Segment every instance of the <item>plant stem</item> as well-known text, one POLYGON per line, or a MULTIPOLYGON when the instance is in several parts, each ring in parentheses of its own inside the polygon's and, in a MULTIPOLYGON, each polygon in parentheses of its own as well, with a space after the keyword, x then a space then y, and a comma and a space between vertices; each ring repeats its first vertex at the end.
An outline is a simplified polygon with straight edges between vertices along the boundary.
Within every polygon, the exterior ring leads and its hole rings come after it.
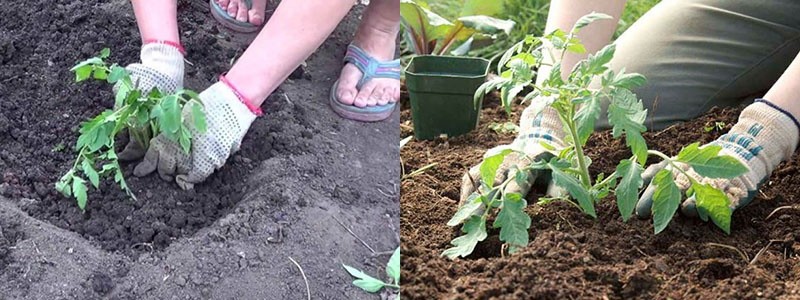
POLYGON ((603 180, 600 182, 595 184, 594 186, 595 188, 600 187, 601 187, 607 184, 617 176, 616 173, 616 171, 615 171, 610 174, 603 180))
MULTIPOLYGON (((591 178, 588 170, 588 166, 586 162, 586 158, 581 144, 578 135, 575 124, 572 117, 569 117, 567 124, 568 129, 570 132, 574 145, 579 168, 581 177, 581 181, 583 185, 587 188, 592 187, 591 178)), ((570 111, 574 109, 574 105, 571 105, 570 111)))

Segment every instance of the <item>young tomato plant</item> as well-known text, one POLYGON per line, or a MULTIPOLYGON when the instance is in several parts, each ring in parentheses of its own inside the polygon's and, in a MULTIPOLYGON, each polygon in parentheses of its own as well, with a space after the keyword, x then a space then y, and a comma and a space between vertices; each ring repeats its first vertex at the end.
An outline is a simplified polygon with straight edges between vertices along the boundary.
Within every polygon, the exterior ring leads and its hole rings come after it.
POLYGON ((354 285, 369 293, 375 293, 384 288, 391 289, 393 294, 396 293, 397 299, 399 299, 400 279, 400 248, 398 247, 393 253, 385 268, 387 276, 390 278, 389 282, 385 282, 369 275, 357 269, 347 265, 342 264, 346 271, 352 276, 356 278, 353 282, 354 285))
POLYGON ((188 90, 181 90, 171 94, 164 94, 155 88, 149 91, 140 90, 126 69, 116 64, 109 65, 105 60, 110 56, 110 50, 106 48, 101 51, 99 55, 79 63, 71 69, 75 74, 77 83, 92 78, 114 85, 115 89, 114 109, 105 111, 81 124, 75 149, 78 154, 72 167, 55 185, 56 189, 67 197, 74 196, 80 209, 84 211, 87 201, 87 182, 99 189, 100 177, 111 177, 131 198, 135 197, 127 185, 118 161, 114 138, 126 128, 130 137, 146 149, 152 137, 160 133, 180 144, 181 148, 188 153, 191 146, 191 137, 190 126, 201 132, 206 131, 206 121, 201 102, 195 92, 188 90), (191 114, 186 117, 182 114, 183 106, 191 105, 191 114))
MULTIPOLYGON (((562 78, 560 62, 567 51, 581 53, 586 51, 575 36, 579 30, 596 20, 611 18, 607 15, 592 13, 581 18, 569 33, 557 30, 543 37, 530 36, 510 48, 501 58, 498 70, 501 76, 485 83, 476 91, 476 99, 494 89, 499 89, 503 105, 510 111, 513 99, 523 90, 531 90, 523 99, 523 103, 536 99, 532 104, 536 116, 547 107, 553 108, 561 120, 565 146, 559 148, 546 142, 539 143, 550 152, 550 158, 537 160, 523 152, 525 145, 508 146, 488 155, 480 165, 481 185, 448 222, 449 227, 462 224, 463 235, 452 240, 453 246, 442 253, 451 258, 470 255, 477 243, 487 238, 487 222, 490 216, 495 216, 492 227, 500 229, 499 236, 511 254, 529 243, 528 229, 532 219, 523 211, 527 204, 523 195, 503 192, 513 180, 522 185, 531 171, 549 171, 554 183, 566 190, 571 198, 542 198, 539 202, 568 201, 592 217, 596 217, 595 203, 613 192, 623 220, 627 221, 633 212, 643 185, 643 166, 649 154, 662 158, 673 168, 679 170, 677 164, 689 164, 699 175, 711 178, 733 178, 747 171, 746 167, 730 156, 718 156, 721 147, 712 145, 700 148, 697 143, 684 148, 675 159, 655 150, 649 150, 641 133, 647 129, 643 124, 647 113, 642 103, 630 90, 645 83, 643 75, 621 71, 617 73, 608 68, 615 51, 615 45, 611 44, 578 63, 566 78, 562 78), (633 156, 620 162, 613 173, 608 175, 600 174, 594 180, 589 172, 591 161, 583 150, 605 103, 609 104, 607 112, 614 139, 623 137, 633 156), (506 157, 513 152, 527 159, 527 165, 520 167, 500 185, 493 185, 495 174, 506 157), (552 68, 551 74, 538 85, 532 79, 542 64, 552 68), (555 62, 548 65, 542 61, 555 62)), ((730 216, 729 201, 724 193, 689 177, 691 184, 686 197, 696 196, 699 215, 706 221, 709 216, 724 232, 729 232, 730 216)), ((664 169, 655 176, 654 183, 658 186, 653 200, 654 221, 656 234, 664 229, 676 211, 682 197, 670 171, 664 169)))

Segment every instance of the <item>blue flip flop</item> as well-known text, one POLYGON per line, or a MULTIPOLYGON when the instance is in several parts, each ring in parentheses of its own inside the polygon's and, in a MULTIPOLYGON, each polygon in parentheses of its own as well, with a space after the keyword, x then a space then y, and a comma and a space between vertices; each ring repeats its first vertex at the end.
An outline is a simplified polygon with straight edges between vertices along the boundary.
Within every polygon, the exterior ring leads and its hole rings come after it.
MULTIPOLYGON (((344 59, 345 64, 349 63, 352 64, 362 72, 363 76, 355 88, 360 89, 367 82, 375 78, 388 78, 400 80, 400 59, 385 62, 381 62, 370 56, 362 49, 352 44, 350 44, 344 59)), ((335 112, 344 118, 368 122, 380 121, 389 117, 396 106, 396 102, 383 105, 370 106, 364 107, 358 107, 352 104, 344 104, 340 102, 336 94, 339 81, 338 80, 332 85, 330 96, 330 105, 335 112)))
MULTIPOLYGON (((222 25, 231 30, 244 33, 251 33, 260 30, 261 26, 257 26, 251 23, 247 22, 240 21, 229 15, 226 8, 221 7, 215 0, 209 0, 209 4, 211 9, 212 16, 222 25)), ((243 0, 248 10, 252 9, 252 0, 243 0)))

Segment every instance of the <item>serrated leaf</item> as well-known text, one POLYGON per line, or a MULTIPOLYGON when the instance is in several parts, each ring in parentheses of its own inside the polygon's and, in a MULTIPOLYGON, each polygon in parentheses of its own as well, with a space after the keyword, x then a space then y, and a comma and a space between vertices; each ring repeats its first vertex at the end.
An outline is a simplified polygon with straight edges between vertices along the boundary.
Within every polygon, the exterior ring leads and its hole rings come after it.
POLYGON ((452 240, 451 243, 454 247, 449 248, 442 252, 442 256, 445 256, 451 259, 454 259, 460 256, 465 257, 472 253, 477 243, 484 240, 488 235, 486 231, 486 219, 476 216, 472 216, 468 221, 464 223, 462 230, 465 234, 452 240))
POLYGON ((207 126, 205 114, 203 111, 202 105, 197 102, 192 102, 191 105, 192 118, 195 128, 201 133, 205 133, 207 129, 207 126))
POLYGON ((559 165, 551 161, 548 165, 551 170, 552 178, 555 184, 567 190, 572 197, 577 201, 579 205, 585 213, 595 218, 596 218, 596 214, 594 206, 594 202, 589 191, 573 176, 569 175, 562 171, 559 165))
POLYGON ((694 143, 687 146, 679 152, 676 160, 688 164, 701 176, 711 178, 720 178, 731 179, 740 176, 750 170, 743 164, 737 159, 728 155, 718 155, 722 148, 721 146, 712 144, 700 147, 698 143, 694 143))
POLYGON ((181 113, 180 108, 178 102, 178 96, 171 95, 164 98, 161 103, 161 111, 163 115, 159 118, 160 122, 160 126, 162 130, 169 133, 176 134, 181 128, 181 113))
POLYGON ((400 269, 401 265, 400 254, 400 249, 398 246, 394 252, 386 266, 386 271, 388 276, 394 280, 394 283, 400 283, 400 269))
POLYGON ((643 125, 647 112, 643 107, 642 102, 630 91, 623 89, 617 89, 612 95, 612 100, 608 108, 608 118, 609 122, 613 127, 612 132, 613 138, 618 138, 623 134, 625 135, 626 143, 631 149, 641 165, 645 163, 647 156, 647 146, 645 141, 641 134, 647 128, 643 125))
POLYGON ((623 69, 614 79, 611 85, 618 87, 618 88, 631 89, 642 86, 646 83, 646 79, 643 75, 636 73, 623 73, 624 71, 623 69))
POLYGON ((509 245, 509 253, 513 253, 519 249, 528 245, 529 239, 528 230, 531 224, 531 218, 524 210, 527 204, 520 194, 513 193, 504 194, 502 199, 503 205, 493 224, 494 228, 501 228, 500 232, 499 239, 509 245))
POLYGON ((353 281, 354 285, 368 292, 373 293, 377 292, 385 286, 385 283, 359 270, 349 266, 343 264, 343 266, 350 275, 357 278, 357 279, 353 281))
POLYGON ((85 184, 85 180, 79 177, 75 176, 72 183, 72 191, 77 201, 78 206, 81 210, 85 210, 85 208, 87 201, 87 188, 85 184))
POLYGON ((727 196, 721 191, 708 184, 692 184, 696 200, 696 207, 700 215, 710 216, 713 222, 726 233, 730 235, 730 230, 732 210, 729 206, 730 202, 727 196))
POLYGON ((111 52, 109 48, 103 48, 100 52, 99 57, 103 59, 107 58, 109 57, 111 52))
POLYGON ((456 226, 460 224, 475 214, 477 211, 485 206, 484 204, 483 197, 477 193, 472 193, 468 198, 465 204, 461 206, 451 219, 447 222, 447 226, 456 226))
POLYGON ((594 54, 589 56, 586 60, 586 64, 585 75, 597 75, 601 74, 608 69, 606 65, 611 61, 615 52, 615 44, 612 43, 606 46, 594 54))
POLYGON ((130 90, 130 89, 127 85, 121 84, 117 86, 117 90, 115 96, 115 102, 114 106, 116 110, 123 106, 130 90))
POLYGON ((601 13, 593 12, 592 13, 585 15, 578 20, 573 27, 572 32, 574 33, 578 32, 581 28, 585 27, 594 22, 598 20, 607 19, 611 19, 613 18, 609 15, 601 13))
POLYGON ((585 103, 581 107, 576 114, 574 120, 576 124, 578 136, 577 139, 581 145, 585 144, 590 136, 594 131, 595 123, 600 114, 601 108, 601 102, 599 98, 593 96, 585 103))
POLYGON ((84 158, 81 165, 83 173, 87 176, 90 182, 95 188, 99 188, 99 175, 92 165, 92 164, 89 160, 85 159, 84 158))
POLYGON ((642 174, 643 170, 642 166, 632 160, 623 160, 616 168, 616 175, 621 178, 615 190, 615 194, 617 199, 617 205, 624 222, 628 220, 632 214, 638 200, 638 193, 643 185, 643 181, 642 174))
POLYGON ((656 187, 653 195, 651 212, 653 216, 654 234, 657 234, 664 230, 671 221, 679 206, 681 198, 680 191, 674 181, 672 172, 666 169, 661 169, 654 177, 652 182, 656 187))
POLYGON ((572 41, 566 45, 566 50, 573 53, 582 54, 586 52, 587 51, 584 45, 579 42, 572 42, 572 41))
POLYGON ((498 169, 507 155, 513 151, 509 149, 505 149, 496 154, 486 157, 483 161, 480 166, 480 173, 483 183, 491 188, 494 184, 494 180, 498 169))
POLYGON ((182 126, 182 127, 179 134, 179 143, 184 153, 189 154, 191 153, 191 132, 184 126, 182 126))

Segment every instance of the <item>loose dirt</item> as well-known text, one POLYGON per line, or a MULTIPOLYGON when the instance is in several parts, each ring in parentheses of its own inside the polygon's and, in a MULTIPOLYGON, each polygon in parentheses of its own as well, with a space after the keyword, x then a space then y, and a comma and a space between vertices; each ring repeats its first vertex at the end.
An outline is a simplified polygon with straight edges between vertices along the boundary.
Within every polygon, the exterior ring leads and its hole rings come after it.
MULTIPOLYGON (((322 47, 263 106, 266 115, 254 121, 239 151, 222 168, 192 191, 181 191, 174 182, 164 182, 155 175, 143 178, 132 177, 133 164, 124 165, 129 184, 139 199, 134 201, 108 182, 90 193, 86 212, 81 212, 73 201, 58 194, 52 185, 71 165, 79 123, 113 105, 110 88, 99 83, 75 84, 69 67, 109 46, 113 59, 123 65, 137 61, 140 43, 131 6, 126 0, 12 2, 0 10, 0 204, 0 299, 305 299, 305 282, 288 257, 294 258, 306 272, 314 299, 373 299, 350 284, 352 279, 341 266, 343 262, 373 274, 382 274, 388 256, 374 256, 339 223, 348 227, 377 251, 389 251, 398 246, 399 186, 397 113, 386 122, 367 124, 341 119, 327 107, 329 88, 340 72, 342 56, 358 24, 362 6, 357 6, 322 47)), ((207 1, 179 1, 179 19, 183 44, 187 48, 186 87, 199 91, 213 83, 244 50, 253 36, 236 36, 220 27, 210 15, 207 1)))
MULTIPOLYGON (((410 299, 800 299, 800 210, 783 210, 768 220, 764 219, 777 207, 800 204, 800 153, 777 167, 753 204, 734 213, 731 235, 726 235, 711 224, 678 215, 664 232, 654 237, 651 220, 632 220, 624 224, 611 198, 598 204, 598 219, 592 219, 568 204, 557 203, 544 206, 530 205, 527 210, 532 218, 529 246, 511 256, 502 256, 497 230, 490 230, 489 237, 479 245, 470 257, 452 261, 439 255, 460 232, 445 225, 456 209, 462 174, 470 167, 478 163, 487 149, 513 140, 513 134, 498 134, 487 127, 492 122, 518 122, 519 110, 508 118, 495 99, 491 99, 483 110, 479 129, 465 136, 445 140, 409 142, 400 152, 407 172, 435 162, 437 167, 402 182, 401 219, 403 297, 410 299), (761 250, 765 250, 753 265, 749 263, 761 250), (742 254, 730 248, 715 246, 709 243, 727 245, 739 250, 742 254)), ((725 133, 735 122, 741 108, 715 109, 702 117, 658 132, 645 134, 650 147, 674 156, 682 146, 697 141, 706 143, 725 133), (715 122, 724 122, 724 129, 707 132, 702 128, 715 122)), ((590 170, 593 174, 613 172, 617 163, 630 155, 621 141, 613 140, 608 131, 593 135, 586 147, 593 162, 590 170)), ((410 112, 406 107, 401 114, 401 136, 411 135, 410 112)), ((533 192, 527 198, 533 204, 540 194, 533 192)))

